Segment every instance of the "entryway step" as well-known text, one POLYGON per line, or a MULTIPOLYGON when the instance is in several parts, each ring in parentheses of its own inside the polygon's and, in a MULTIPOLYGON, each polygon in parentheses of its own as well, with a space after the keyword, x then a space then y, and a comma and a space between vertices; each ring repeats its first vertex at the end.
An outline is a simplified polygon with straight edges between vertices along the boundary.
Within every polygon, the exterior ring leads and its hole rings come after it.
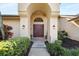
POLYGON ((50 56, 48 52, 47 51, 45 43, 44 38, 37 38, 33 39, 33 44, 29 53, 29 56, 50 56))
POLYGON ((31 48, 29 55, 30 56, 50 56, 46 49, 47 48, 31 48))
POLYGON ((40 48, 43 47, 43 48, 46 47, 45 43, 41 41, 34 41, 33 45, 31 46, 34 47, 40 48))

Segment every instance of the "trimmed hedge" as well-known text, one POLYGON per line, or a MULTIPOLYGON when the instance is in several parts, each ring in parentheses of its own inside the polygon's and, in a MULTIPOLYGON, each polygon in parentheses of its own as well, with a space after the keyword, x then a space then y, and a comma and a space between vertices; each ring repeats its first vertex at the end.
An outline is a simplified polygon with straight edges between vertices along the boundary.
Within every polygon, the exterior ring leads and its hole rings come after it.
POLYGON ((24 52, 27 51, 28 48, 30 44, 30 40, 28 38, 24 37, 16 37, 18 38, 14 38, 9 40, 5 40, 0 42, 0 56, 19 56, 24 55, 24 52))
POLYGON ((51 56, 79 56, 79 48, 75 49, 68 49, 61 46, 62 42, 61 40, 57 40, 57 41, 54 42, 56 43, 46 43, 47 49, 51 56))

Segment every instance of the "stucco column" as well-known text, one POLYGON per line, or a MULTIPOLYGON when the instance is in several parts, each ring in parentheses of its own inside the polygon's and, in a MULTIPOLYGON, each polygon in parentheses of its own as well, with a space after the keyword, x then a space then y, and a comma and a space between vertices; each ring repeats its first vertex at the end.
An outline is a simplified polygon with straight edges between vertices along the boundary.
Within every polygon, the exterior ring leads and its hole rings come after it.
POLYGON ((53 14, 50 18, 50 43, 56 42, 54 41, 57 40, 58 32, 58 16, 53 14))
MULTIPOLYGON (((29 20, 27 16, 27 14, 22 14, 24 13, 21 14, 20 15, 20 36, 27 37, 31 38, 30 37, 30 29, 29 26, 30 28, 29 24, 30 24, 29 20)), ((25 13, 27 12, 23 12, 25 13)))

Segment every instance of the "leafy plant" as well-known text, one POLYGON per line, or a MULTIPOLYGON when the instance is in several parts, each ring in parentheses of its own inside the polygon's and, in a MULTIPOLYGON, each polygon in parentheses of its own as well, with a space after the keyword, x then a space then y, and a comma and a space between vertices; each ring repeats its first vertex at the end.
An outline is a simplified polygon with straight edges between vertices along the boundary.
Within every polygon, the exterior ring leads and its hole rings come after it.
POLYGON ((58 39, 60 40, 64 40, 62 39, 68 38, 68 33, 64 31, 58 31, 58 39))
POLYGON ((48 51, 52 56, 79 56, 79 48, 73 49, 68 49, 61 46, 62 42, 61 40, 56 40, 55 43, 50 43, 46 44, 48 51))
POLYGON ((56 40, 55 43, 53 43, 47 44, 48 51, 53 55, 62 55, 62 52, 63 48, 61 46, 62 41, 60 40, 56 40))
POLYGON ((13 40, 9 40, 1 41, 0 44, 0 56, 16 56, 23 55, 25 51, 27 51, 28 48, 30 44, 30 40, 28 38, 24 37, 19 37, 15 38, 11 39, 13 40))
MULTIPOLYGON (((13 34, 10 30, 14 29, 10 26, 3 24, 4 28, 3 29, 5 36, 4 40, 5 39, 12 38, 13 34)), ((2 40, 3 39, 2 36, 1 29, 0 31, 0 39, 2 40)))
POLYGON ((79 48, 75 49, 71 49, 71 52, 72 56, 79 56, 79 48))
POLYGON ((4 26, 5 38, 7 38, 7 39, 12 37, 13 35, 13 34, 10 30, 14 29, 10 26, 6 25, 4 25, 4 26))

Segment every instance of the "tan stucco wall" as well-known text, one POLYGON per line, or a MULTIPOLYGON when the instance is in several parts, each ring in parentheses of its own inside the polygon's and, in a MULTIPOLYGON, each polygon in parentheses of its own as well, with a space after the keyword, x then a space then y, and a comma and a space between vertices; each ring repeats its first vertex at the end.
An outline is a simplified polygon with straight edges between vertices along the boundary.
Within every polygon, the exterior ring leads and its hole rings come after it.
POLYGON ((19 27, 21 26, 19 26, 20 24, 19 25, 20 21, 18 17, 14 17, 8 16, 9 17, 5 16, 7 17, 3 17, 3 23, 6 25, 12 26, 13 29, 10 31, 14 33, 13 36, 13 37, 17 37, 20 36, 20 31, 19 33, 20 29, 19 27))
POLYGON ((32 17, 40 17, 43 18, 44 22, 44 26, 45 24, 44 29, 44 35, 48 34, 48 40, 50 42, 55 42, 53 41, 57 40, 57 33, 58 21, 57 23, 60 10, 59 7, 60 6, 59 3, 40 3, 34 4, 36 3, 32 4, 34 3, 30 4, 29 3, 27 4, 28 3, 25 4, 21 3, 23 4, 20 3, 18 7, 19 7, 20 23, 20 34, 21 36, 25 36, 29 37, 32 33, 33 35, 33 19, 31 17, 33 14, 34 13, 37 11, 42 11, 44 15, 39 14, 41 15, 38 14, 38 16, 36 15, 32 17), (25 26, 25 27, 23 30, 22 27, 23 23, 25 26), (53 25, 56 25, 55 29, 52 28, 53 25), (48 29, 48 33, 47 32, 48 29), (43 17, 41 17, 41 16, 42 16, 43 17), (45 18, 44 19, 44 17, 45 17, 45 18), (47 27, 47 25, 48 25, 48 26, 47 27))
POLYGON ((51 42, 55 42, 56 39, 57 41, 57 37, 58 33, 57 35, 58 29, 58 16, 53 16, 55 17, 51 17, 50 20, 50 29, 49 34, 50 32, 49 36, 50 34, 49 38, 49 42, 53 43, 51 42), (53 27, 54 26, 56 27, 53 27))
POLYGON ((71 22, 68 22, 66 18, 60 18, 59 23, 59 30, 64 30, 68 33, 70 38, 74 40, 78 40, 79 42, 79 27, 78 27, 71 22))
POLYGON ((20 19, 20 36, 29 37, 30 39, 30 22, 28 21, 30 21, 27 16, 21 16, 20 19), (25 27, 23 29, 23 24, 25 27))

